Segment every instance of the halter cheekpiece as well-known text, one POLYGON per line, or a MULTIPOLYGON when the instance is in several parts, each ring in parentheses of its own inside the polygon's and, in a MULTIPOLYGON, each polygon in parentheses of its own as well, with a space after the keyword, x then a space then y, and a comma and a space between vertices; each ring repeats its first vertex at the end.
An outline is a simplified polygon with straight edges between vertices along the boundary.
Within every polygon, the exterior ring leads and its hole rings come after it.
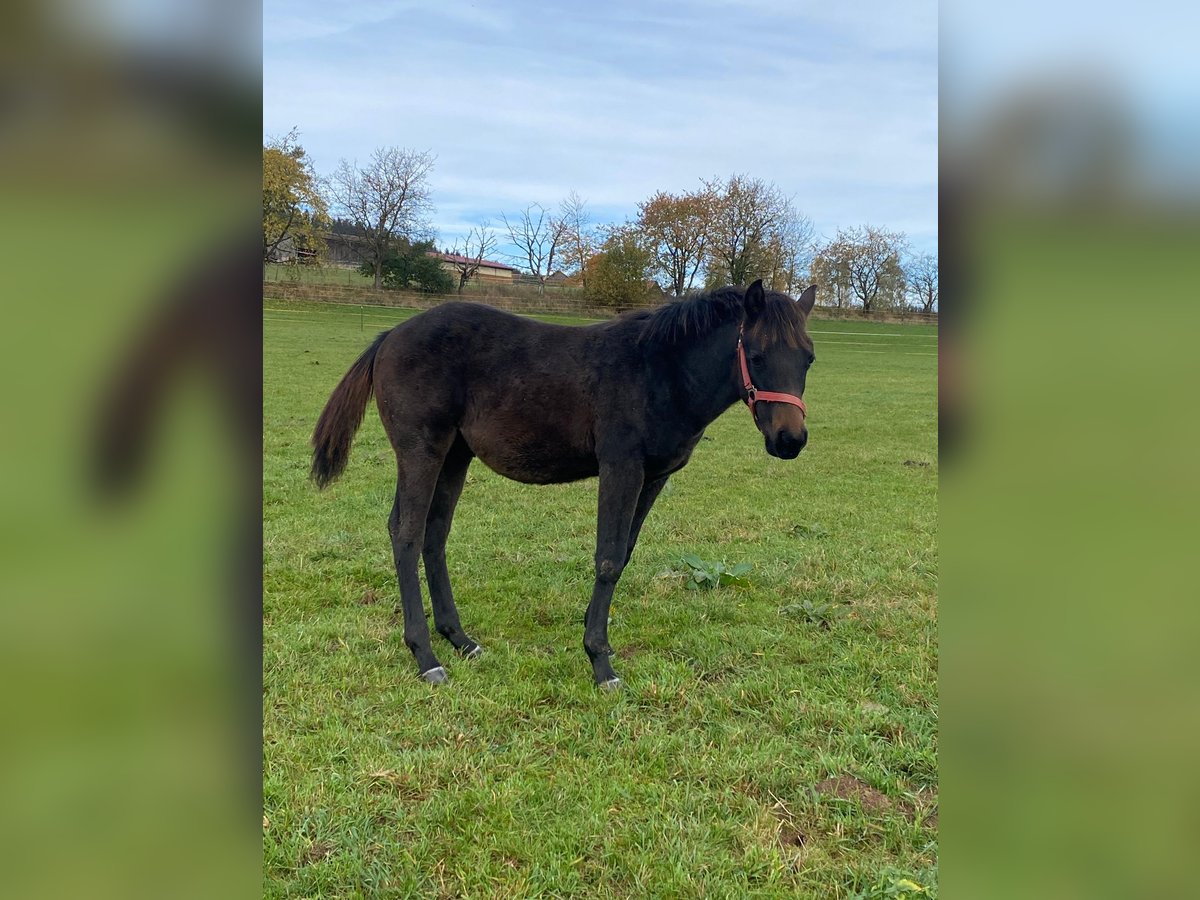
POLYGON ((760 390, 755 387, 750 376, 743 341, 743 333, 744 325, 740 325, 737 346, 737 352, 743 386, 746 393, 745 401, 754 418, 755 404, 759 402, 778 402, 787 403, 798 407, 807 419, 807 406, 800 397, 790 394, 760 390))

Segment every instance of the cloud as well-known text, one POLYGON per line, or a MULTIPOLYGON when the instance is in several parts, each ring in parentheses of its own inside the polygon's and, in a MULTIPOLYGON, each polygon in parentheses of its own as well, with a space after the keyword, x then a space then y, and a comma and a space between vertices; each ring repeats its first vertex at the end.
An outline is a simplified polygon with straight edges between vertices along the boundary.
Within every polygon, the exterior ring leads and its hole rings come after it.
POLYGON ((397 145, 431 150, 439 157, 433 180, 441 230, 451 239, 464 223, 536 202, 552 205, 573 189, 618 220, 636 213, 636 204, 656 190, 690 190, 704 177, 742 172, 776 182, 824 232, 866 222, 905 230, 927 245, 936 237, 937 7, 896 10, 883 7, 797 9, 785 2, 658 4, 615 3, 576 8, 536 3, 475 6, 454 0, 434 6, 399 3, 363 3, 336 14, 317 4, 267 4, 264 20, 264 114, 267 133, 283 133, 296 125, 319 170, 330 171, 340 158, 365 158, 376 146, 397 145))

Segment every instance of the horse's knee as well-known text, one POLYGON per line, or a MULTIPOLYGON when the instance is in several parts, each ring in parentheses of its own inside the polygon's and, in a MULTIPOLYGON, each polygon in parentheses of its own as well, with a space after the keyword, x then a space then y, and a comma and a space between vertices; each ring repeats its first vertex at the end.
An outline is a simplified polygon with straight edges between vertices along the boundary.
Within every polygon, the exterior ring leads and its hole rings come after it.
POLYGON ((596 578, 599 582, 606 583, 616 583, 619 579, 622 573, 624 566, 624 561, 618 559, 605 557, 597 560, 596 565, 596 578))
POLYGON ((397 559, 414 560, 420 557, 423 540, 419 535, 415 536, 410 533, 400 533, 392 532, 391 535, 394 555, 397 559))

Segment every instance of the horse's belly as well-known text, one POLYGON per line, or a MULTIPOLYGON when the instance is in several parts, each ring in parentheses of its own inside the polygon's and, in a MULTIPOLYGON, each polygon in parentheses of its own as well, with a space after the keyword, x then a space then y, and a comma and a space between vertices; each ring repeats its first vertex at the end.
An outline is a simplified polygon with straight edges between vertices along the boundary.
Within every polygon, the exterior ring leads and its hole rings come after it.
POLYGON ((468 428, 463 428, 463 437, 474 454, 493 471, 508 478, 524 483, 543 484, 568 482, 598 475, 598 466, 594 453, 588 448, 579 447, 562 435, 551 433, 532 434, 518 428, 468 428))
POLYGON ((492 470, 510 479, 529 484, 549 484, 575 481, 598 475, 598 466, 594 458, 556 456, 551 459, 538 454, 537 447, 526 453, 519 447, 507 447, 502 449, 483 448, 482 452, 476 450, 475 455, 492 470))

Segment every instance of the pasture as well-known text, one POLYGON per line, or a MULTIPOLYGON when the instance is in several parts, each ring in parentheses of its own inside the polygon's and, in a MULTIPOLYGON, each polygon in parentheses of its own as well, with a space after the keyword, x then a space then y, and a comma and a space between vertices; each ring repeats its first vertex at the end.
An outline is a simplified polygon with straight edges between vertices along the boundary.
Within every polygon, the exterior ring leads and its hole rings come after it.
POLYGON ((344 267, 328 265, 318 266, 291 266, 274 263, 266 263, 264 270, 264 280, 274 282, 288 282, 347 285, 368 288, 373 285, 373 278, 362 274, 358 267, 344 267))
POLYGON ((486 648, 482 659, 462 661, 434 636, 453 683, 437 689, 418 680, 394 610, 397 593, 386 524, 394 486, 394 458, 372 403, 341 481, 319 494, 307 479, 311 429, 332 388, 373 336, 410 312, 264 301, 264 895, 268 897, 830 897, 937 896, 937 545, 936 328, 812 320, 817 359, 808 381, 810 445, 794 462, 769 458, 744 406, 736 405, 710 427, 688 466, 674 476, 650 515, 614 598, 610 634, 625 687, 613 695, 596 690, 582 646, 582 620, 593 578, 596 481, 546 487, 520 486, 473 462, 448 546, 449 568, 464 626, 486 648), (687 591, 685 556, 752 567, 744 585, 687 591))

